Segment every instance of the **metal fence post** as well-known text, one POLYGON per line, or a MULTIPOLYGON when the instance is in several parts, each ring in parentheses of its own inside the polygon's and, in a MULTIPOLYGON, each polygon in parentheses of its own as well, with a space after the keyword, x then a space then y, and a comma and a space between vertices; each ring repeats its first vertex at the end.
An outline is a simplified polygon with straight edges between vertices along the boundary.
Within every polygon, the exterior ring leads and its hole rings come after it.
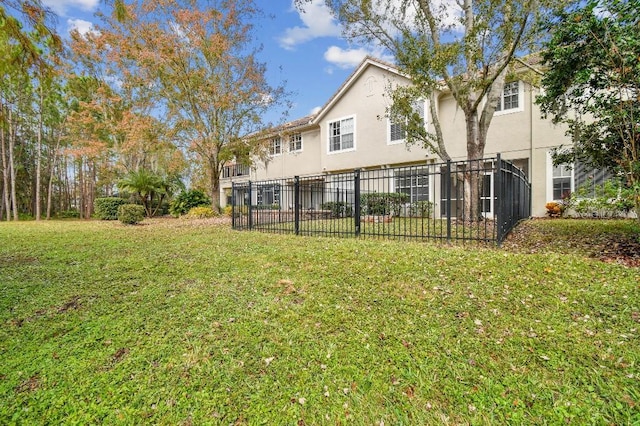
POLYGON ((354 212, 354 223, 355 235, 357 238, 360 234, 361 218, 361 211, 360 188, 360 169, 354 169, 354 196, 355 200, 354 201, 355 205, 354 212))
POLYGON ((232 181, 232 191, 231 202, 232 210, 231 214, 232 220, 232 229, 236 229, 236 183, 232 181))
POLYGON ((248 183, 248 226, 249 230, 253 229, 253 219, 252 198, 252 183, 250 180, 248 183))
POLYGON ((299 176, 294 176, 294 210, 295 234, 299 236, 300 214, 300 207, 301 209, 300 200, 300 180, 299 176))
POLYGON ((500 245, 504 236, 504 223, 507 218, 506 215, 506 205, 505 194, 503 188, 502 165, 501 154, 498 152, 496 162, 496 172, 495 185, 497 189, 496 212, 495 223, 497 228, 496 231, 496 242, 498 246, 500 245))
POLYGON ((447 242, 450 243, 451 241, 451 215, 452 203, 451 194, 452 188, 451 175, 451 160, 447 160, 446 172, 444 177, 445 179, 446 212, 447 224, 447 242))

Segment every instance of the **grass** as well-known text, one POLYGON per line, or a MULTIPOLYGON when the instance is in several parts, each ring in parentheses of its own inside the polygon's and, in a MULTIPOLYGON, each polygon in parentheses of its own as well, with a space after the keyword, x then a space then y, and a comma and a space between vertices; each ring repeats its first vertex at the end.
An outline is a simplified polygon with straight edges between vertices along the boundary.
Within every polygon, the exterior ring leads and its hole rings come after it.
MULTIPOLYGON (((0 424, 348 424, 637 424, 640 420, 640 346, 637 339, 640 316, 640 270, 593 260, 579 250, 533 250, 465 248, 406 242, 301 237, 232 231, 224 226, 193 226, 179 220, 167 220, 131 227, 112 222, 0 223, 0 424)), ((546 232, 593 234, 595 225, 586 221, 540 221, 546 232)), ((609 232, 637 232, 636 226, 624 221, 599 222, 609 232)))
MULTIPOLYGON (((449 229, 446 219, 434 218, 393 217, 390 222, 371 222, 361 221, 360 226, 360 237, 401 238, 421 240, 450 241, 474 240, 480 242, 496 241, 496 230, 493 221, 487 220, 477 221, 473 223, 453 220, 449 229)), ((356 230, 353 217, 341 218, 306 220, 301 220, 299 224, 299 231, 300 235, 355 237, 356 230)), ((254 221, 253 228, 269 232, 284 233, 295 233, 295 224, 289 215, 282 220, 274 216, 273 221, 254 221)), ((248 220, 245 216, 242 220, 242 224, 248 229, 248 220)))

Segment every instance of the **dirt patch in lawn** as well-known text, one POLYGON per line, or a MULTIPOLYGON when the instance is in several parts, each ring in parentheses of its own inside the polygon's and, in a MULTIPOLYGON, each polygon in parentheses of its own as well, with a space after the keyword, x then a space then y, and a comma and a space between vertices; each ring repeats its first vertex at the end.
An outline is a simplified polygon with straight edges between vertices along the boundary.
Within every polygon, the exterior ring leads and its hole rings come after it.
POLYGON ((585 220, 559 219, 545 219, 537 218, 522 222, 512 231, 502 245, 505 250, 522 253, 541 253, 550 252, 572 254, 595 258, 604 262, 621 264, 630 267, 640 267, 640 232, 633 232, 622 226, 603 227, 601 221, 597 220, 589 221, 585 220))

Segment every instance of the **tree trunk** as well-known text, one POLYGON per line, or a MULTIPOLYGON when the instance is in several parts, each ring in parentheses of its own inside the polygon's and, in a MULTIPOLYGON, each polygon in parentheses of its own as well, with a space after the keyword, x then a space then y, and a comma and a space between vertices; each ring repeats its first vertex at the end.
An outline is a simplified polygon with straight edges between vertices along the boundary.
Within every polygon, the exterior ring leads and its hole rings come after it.
POLYGON ((13 120, 12 110, 13 109, 9 108, 9 145, 8 150, 9 166, 10 184, 10 188, 11 192, 10 197, 12 208, 13 220, 17 221, 19 219, 18 214, 17 206, 16 187, 16 175, 14 155, 15 143, 15 132, 13 120))
POLYGON ((463 215, 466 220, 473 222, 480 220, 483 216, 480 207, 481 182, 480 175, 482 172, 482 161, 484 154, 484 142, 479 130, 477 109, 469 112, 465 112, 465 117, 467 144, 467 160, 468 160, 464 174, 464 198, 463 215))
POLYGON ((145 210, 146 217, 151 218, 152 216, 151 207, 153 199, 153 196, 150 197, 149 194, 143 194, 142 192, 138 192, 138 195, 142 203, 145 210))
MULTIPOLYGON (((57 163, 61 137, 62 134, 61 131, 56 139, 56 144, 50 156, 49 165, 49 178, 47 188, 47 197, 46 220, 51 218, 52 203, 53 193, 53 182, 57 163)), ((61 196, 62 194, 58 195, 61 196)))
POLYGON ((62 166, 59 171, 61 180, 64 182, 64 198, 61 198, 60 203, 59 210, 64 211, 71 210, 73 206, 72 200, 75 189, 72 183, 69 178, 69 157, 64 155, 62 166))
POLYGON ((78 207, 79 215, 80 219, 85 219, 85 210, 84 206, 85 198, 85 191, 84 174, 83 157, 80 157, 78 161, 78 185, 77 185, 79 193, 77 199, 78 197, 78 207))
POLYGON ((216 212, 220 213, 220 179, 219 166, 216 161, 217 160, 213 159, 209 161, 210 182, 211 198, 211 208, 216 212))
POLYGON ((36 221, 41 220, 41 167, 42 145, 43 119, 44 95, 43 97, 42 81, 39 88, 40 92, 39 102, 40 100, 38 123, 36 154, 36 171, 35 194, 35 217, 36 221))
POLYGON ((90 219, 93 213, 93 207, 95 199, 96 189, 96 183, 97 179, 96 172, 96 164, 95 160, 90 162, 89 161, 90 175, 91 179, 88 183, 89 187, 88 190, 87 211, 86 215, 87 219, 90 219))
MULTIPOLYGON (((2 157, 3 191, 3 209, 6 213, 6 220, 9 221, 11 217, 9 198, 9 173, 7 159, 6 155, 5 140, 5 133, 4 128, 0 128, 0 154, 2 157)), ((2 113, 3 108, 3 104, 0 104, 0 113, 2 113)))

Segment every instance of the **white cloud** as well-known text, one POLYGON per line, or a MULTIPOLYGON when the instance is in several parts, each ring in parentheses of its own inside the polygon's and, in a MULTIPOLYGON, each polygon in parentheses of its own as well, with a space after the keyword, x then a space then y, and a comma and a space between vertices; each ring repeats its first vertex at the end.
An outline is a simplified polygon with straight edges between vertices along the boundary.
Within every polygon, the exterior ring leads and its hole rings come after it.
MULTIPOLYGON (((374 47, 370 48, 362 47, 355 49, 343 49, 337 46, 331 46, 324 52, 324 59, 328 62, 339 68, 348 69, 356 67, 367 56, 371 56, 378 59, 389 62, 394 62, 394 58, 384 51, 384 49, 380 47, 374 47)), ((332 71, 327 70, 330 74, 332 71)))
POLYGON ((67 22, 69 32, 76 30, 83 36, 90 32, 94 31, 93 23, 80 19, 68 19, 67 22))
MULTIPOLYGON (((389 33, 393 35, 399 35, 399 30, 398 26, 405 27, 414 31, 427 31, 426 21, 417 10, 414 2, 407 3, 405 0, 372 0, 372 9, 376 15, 382 17, 382 27, 389 33)), ((460 19, 463 15, 463 11, 458 0, 431 0, 428 3, 436 19, 437 25, 441 30, 445 30, 457 32, 463 29, 460 19)))
POLYGON ((317 106, 313 108, 310 112, 311 115, 314 115, 321 111, 322 107, 321 106, 317 106))
POLYGON ((280 46, 288 50, 292 50, 298 45, 316 38, 323 37, 337 37, 341 35, 341 30, 331 13, 324 3, 324 0, 313 0, 305 8, 304 12, 298 12, 301 20, 305 26, 297 26, 286 29, 284 35, 279 38, 280 46))
POLYGON ((84 12, 91 12, 97 9, 99 4, 100 0, 43 0, 43 5, 50 8, 57 14, 60 16, 66 16, 68 9, 78 9, 84 12))
POLYGON ((340 68, 346 69, 356 67, 369 53, 365 48, 351 49, 343 49, 337 46, 331 46, 325 51, 324 56, 325 60, 340 68))

